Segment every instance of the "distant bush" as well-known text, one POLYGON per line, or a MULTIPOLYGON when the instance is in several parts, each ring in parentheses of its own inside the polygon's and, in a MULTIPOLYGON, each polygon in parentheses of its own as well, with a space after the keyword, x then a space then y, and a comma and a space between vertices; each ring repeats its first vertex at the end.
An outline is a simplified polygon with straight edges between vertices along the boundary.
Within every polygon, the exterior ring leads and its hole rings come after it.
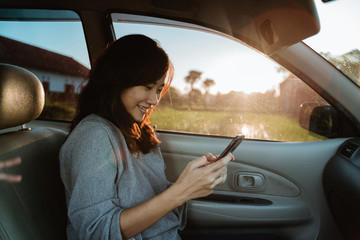
POLYGON ((67 106, 66 104, 58 102, 54 102, 56 103, 46 103, 42 113, 41 114, 39 118, 42 119, 57 120, 72 121, 75 115, 76 111, 77 110, 73 107, 67 106))

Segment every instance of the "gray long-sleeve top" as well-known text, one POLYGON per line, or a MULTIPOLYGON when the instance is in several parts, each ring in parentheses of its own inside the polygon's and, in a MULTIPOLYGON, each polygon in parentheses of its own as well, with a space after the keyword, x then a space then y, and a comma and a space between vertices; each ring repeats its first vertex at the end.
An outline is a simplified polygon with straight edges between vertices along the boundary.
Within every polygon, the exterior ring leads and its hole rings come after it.
MULTIPOLYGON (((137 159, 128 150, 124 137, 118 128, 110 122, 96 115, 92 114, 83 119, 71 133, 60 151, 61 177, 65 187, 69 221, 67 228, 68 239, 122 239, 119 218, 122 211, 137 205, 164 191, 169 185, 164 172, 165 166, 159 147, 153 149, 147 154, 140 153, 137 159)), ((177 211, 175 210, 165 216, 143 232, 134 237, 134 239, 179 239, 178 230, 180 225, 177 211)))

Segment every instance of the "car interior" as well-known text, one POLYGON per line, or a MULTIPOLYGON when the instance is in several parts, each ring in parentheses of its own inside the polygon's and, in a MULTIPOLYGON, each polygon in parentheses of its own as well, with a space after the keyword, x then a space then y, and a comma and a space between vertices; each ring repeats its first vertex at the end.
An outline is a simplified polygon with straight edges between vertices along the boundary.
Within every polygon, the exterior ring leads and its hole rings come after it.
MULTIPOLYGON (((293 141, 253 138, 246 135, 245 139, 233 153, 236 161, 229 163, 227 182, 216 187, 215 192, 207 197, 188 201, 186 227, 180 234, 183 239, 240 239, 255 240, 260 239, 323 240, 360 239, 360 208, 358 203, 360 199, 360 113, 359 109, 360 87, 302 41, 317 34, 321 25, 314 0, 172 0, 134 0, 124 1, 106 0, 100 1, 90 0, 56 1, 34 0, 1 0, 0 5, 0 22, 27 21, 35 23, 43 21, 79 22, 84 35, 86 52, 90 67, 105 46, 118 38, 116 23, 134 22, 188 29, 194 31, 209 32, 238 42, 270 59, 289 71, 322 98, 326 103, 302 102, 298 104, 296 124, 319 138, 315 141, 293 141)), ((11 52, 9 46, 16 46, 16 41, 11 42, 0 26, 0 161, 18 156, 22 157, 22 164, 8 169, 0 169, 0 173, 20 174, 24 177, 20 183, 0 183, 0 239, 66 239, 67 216, 64 189, 60 176, 59 151, 67 136, 71 119, 46 118, 43 111, 51 109, 45 104, 52 97, 61 98, 47 89, 42 78, 26 64, 13 61, 11 54, 20 56, 22 52, 11 52)), ((156 127, 161 143, 161 149, 166 166, 166 174, 169 180, 174 183, 188 162, 210 151, 219 155, 232 139, 230 135, 193 132, 156 127)), ((31 61, 36 62, 39 56, 34 55, 37 46, 25 54, 31 61)), ((57 66, 73 60, 57 56, 57 66)), ((75 74, 86 76, 86 71, 76 65, 75 74)), ((234 136, 239 133, 229 129, 234 136)), ((77 95, 71 92, 70 97, 77 95)), ((278 119, 275 124, 281 125, 278 119)))

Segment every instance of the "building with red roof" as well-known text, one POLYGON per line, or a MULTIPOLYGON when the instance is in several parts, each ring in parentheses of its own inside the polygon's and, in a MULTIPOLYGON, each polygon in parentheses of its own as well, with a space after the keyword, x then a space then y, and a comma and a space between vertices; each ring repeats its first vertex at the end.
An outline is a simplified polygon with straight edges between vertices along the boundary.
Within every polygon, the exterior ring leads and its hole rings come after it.
POLYGON ((35 74, 43 84, 46 92, 63 93, 67 91, 71 91, 74 93, 79 93, 84 83, 86 83, 88 77, 89 69, 72 58, 31 45, 8 38, 0 36, 0 62, 15 65, 26 68, 35 74))

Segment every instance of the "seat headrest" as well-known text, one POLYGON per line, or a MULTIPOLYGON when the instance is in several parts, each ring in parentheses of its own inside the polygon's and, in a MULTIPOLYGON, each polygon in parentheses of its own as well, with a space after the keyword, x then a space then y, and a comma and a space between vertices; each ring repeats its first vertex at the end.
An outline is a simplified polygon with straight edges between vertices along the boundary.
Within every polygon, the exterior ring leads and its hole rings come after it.
POLYGON ((34 74, 27 70, 20 67, 2 63, 0 63, 0 129, 18 126, 26 123, 37 118, 41 113, 44 107, 45 98, 43 86, 38 78, 34 74))

